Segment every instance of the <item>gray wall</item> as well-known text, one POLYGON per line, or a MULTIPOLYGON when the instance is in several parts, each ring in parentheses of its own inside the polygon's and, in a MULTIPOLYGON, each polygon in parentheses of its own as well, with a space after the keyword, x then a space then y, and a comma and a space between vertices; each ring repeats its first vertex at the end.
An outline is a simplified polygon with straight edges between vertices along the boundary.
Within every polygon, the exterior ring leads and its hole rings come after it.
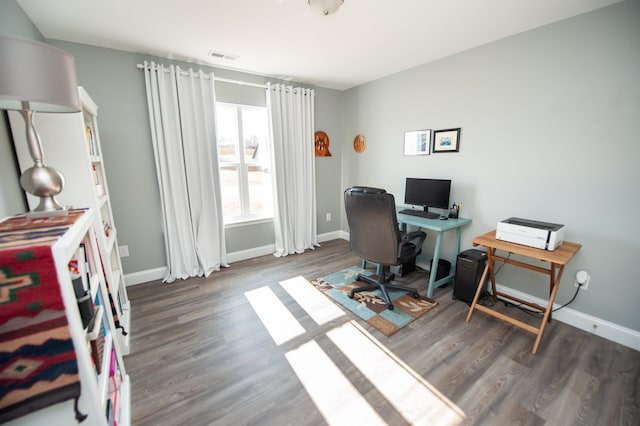
POLYGON ((19 174, 12 147, 12 139, 8 127, 8 119, 5 111, 0 111, 0 219, 26 211, 27 207, 23 193, 18 183, 19 174))
MULTIPOLYGON (((150 134, 143 72, 135 66, 147 59, 166 64, 175 63, 186 67, 207 68, 158 58, 67 42, 48 40, 48 42, 69 52, 75 57, 79 83, 85 87, 99 107, 98 118, 109 186, 120 245, 129 245, 130 256, 122 260, 125 273, 138 272, 166 266, 164 247, 161 210, 150 134)), ((236 252, 274 244, 273 224, 269 221, 243 226, 227 227, 226 243, 228 252, 236 252)), ((219 101, 266 105, 265 89, 219 82, 215 85, 219 101)), ((337 135, 341 133, 339 109, 340 92, 316 87, 316 108, 321 111, 338 111, 318 119, 333 134, 337 135)), ((220 69, 211 68, 217 76, 261 84, 275 80, 260 76, 220 69)), ((321 168, 317 173, 318 182, 329 181, 335 186, 329 193, 339 191, 339 181, 334 178, 340 175, 340 162, 334 160, 332 166, 321 168)), ((333 211, 335 217, 339 217, 339 201, 329 199, 318 203, 318 212, 333 211)), ((320 222, 317 230, 321 233, 339 230, 339 222, 337 218, 333 223, 320 222)))
MULTIPOLYGON (((131 273, 144 271, 166 266, 160 202, 150 135, 143 72, 135 66, 146 59, 164 63, 176 63, 186 67, 207 68, 137 54, 54 40, 45 41, 74 55, 79 84, 85 87, 98 106, 98 119, 105 164, 115 221, 118 229, 119 245, 129 245, 130 256, 123 259, 124 273, 131 273)), ((340 158, 338 149, 332 158, 317 158, 318 216, 318 233, 339 231, 340 199, 333 194, 340 192, 340 158), (332 213, 333 221, 325 222, 326 213, 332 213)), ((0 161, 2 181, 0 188, 0 212, 4 216, 25 211, 16 171, 10 155, 10 143, 6 125, 0 118, 0 161)), ((237 252, 274 244, 273 222, 262 222, 257 224, 228 227, 226 235, 227 251, 237 252)), ((314 88, 316 92, 316 124, 332 137, 334 147, 339 147, 341 133, 340 92, 321 88, 314 88)), ((14 1, 0 2, 0 14, 3 32, 42 40, 40 34, 14 1)), ((220 101, 262 105, 266 104, 265 89, 218 82, 215 93, 220 101)), ((262 76, 211 68, 217 76, 262 84, 268 81, 279 82, 262 76)))
MULTIPOLYGON (((463 248, 471 248, 471 238, 496 228, 497 221, 513 216, 566 224, 568 239, 584 246, 568 265, 556 301, 562 303, 572 298, 576 271, 583 269, 592 274, 589 289, 580 293, 571 308, 640 331, 640 316, 637 306, 640 296, 636 266, 640 252, 640 229, 637 222, 640 145, 640 1, 622 3, 486 45, 346 91, 344 95, 344 148, 343 187, 357 184, 385 187, 402 201, 405 176, 453 179, 452 201, 463 202, 462 215, 474 221, 462 233, 463 248), (444 153, 421 157, 405 157, 402 153, 403 131, 422 129, 443 129, 461 126, 460 153, 444 153), (369 141, 365 152, 357 155, 349 146, 356 133, 363 133, 369 141)), ((506 264, 496 281, 540 298, 548 294, 548 280, 542 275, 506 264)), ((452 257, 450 237, 446 259, 452 257)), ((342 217, 342 230, 348 229, 342 217)))

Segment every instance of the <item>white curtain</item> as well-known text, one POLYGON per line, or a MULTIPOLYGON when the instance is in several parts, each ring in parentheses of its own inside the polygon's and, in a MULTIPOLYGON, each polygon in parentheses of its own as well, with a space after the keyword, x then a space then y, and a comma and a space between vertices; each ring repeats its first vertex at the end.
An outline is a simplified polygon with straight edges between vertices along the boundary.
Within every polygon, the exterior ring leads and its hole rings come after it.
POLYGON ((277 84, 267 84, 267 103, 272 133, 273 149, 274 153, 273 157, 275 174, 275 211, 274 218, 275 240, 275 256, 283 256, 295 253, 301 253, 318 245, 317 239, 314 144, 314 98, 315 94, 313 90, 277 84))
POLYGON ((173 65, 167 67, 153 62, 145 62, 144 67, 151 132, 163 213, 165 245, 169 270, 163 280, 169 282, 194 276, 207 276, 227 264, 220 190, 215 123, 215 108, 214 75, 203 71, 183 70, 173 65))

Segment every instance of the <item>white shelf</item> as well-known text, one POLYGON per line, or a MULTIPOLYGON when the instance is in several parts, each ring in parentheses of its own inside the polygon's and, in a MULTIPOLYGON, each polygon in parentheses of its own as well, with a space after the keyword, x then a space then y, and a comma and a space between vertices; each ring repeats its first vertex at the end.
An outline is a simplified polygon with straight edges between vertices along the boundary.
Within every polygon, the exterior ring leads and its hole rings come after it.
POLYGON ((104 310, 104 306, 98 306, 95 313, 95 317, 96 319, 91 330, 87 330, 87 340, 89 341, 97 339, 102 331, 104 310))
POLYGON ((106 234, 103 229, 103 233, 106 239, 106 246, 107 254, 110 255, 116 247, 116 234, 117 232, 115 228, 111 228, 110 232, 108 236, 106 234))
MULTIPOLYGON (((82 111, 77 113, 61 114, 37 114, 35 118, 47 165, 60 170, 64 176, 66 184, 62 192, 56 197, 61 205, 91 209, 93 219, 82 218, 83 221, 95 220, 95 239, 104 267, 93 271, 89 281, 92 298, 100 295, 105 307, 105 315, 113 325, 113 316, 109 302, 109 294, 117 306, 130 307, 124 281, 122 262, 118 251, 117 228, 113 215, 104 159, 101 155, 102 149, 97 117, 98 107, 85 90, 78 88, 82 111), (105 221, 111 227, 110 236, 106 237, 103 227, 105 221), (90 129, 91 143, 87 141, 87 125, 90 129), (108 294, 105 283, 109 284, 108 294), (103 288, 106 294, 101 295, 103 288)), ((25 122, 18 111, 9 111, 9 120, 20 171, 23 172, 33 164, 26 141, 25 122)), ((123 355, 128 354, 130 350, 130 312, 128 307, 126 312, 116 309, 118 318, 128 334, 123 337, 120 328, 112 331, 111 345, 116 349, 121 363, 123 355)), ((64 234, 58 245, 73 251, 80 241, 70 239, 84 237, 64 234)), ((39 199, 27 193, 28 204, 32 209, 39 204, 39 199)), ((89 403, 84 399, 85 379, 82 381, 83 396, 80 401, 81 405, 89 403)), ((68 260, 73 252, 60 254, 68 260)), ((73 424, 62 420, 59 424, 73 424)))
MULTIPOLYGON (((129 331, 131 323, 130 300, 124 305, 123 305, 121 314, 119 318, 121 324, 125 329, 125 330, 129 331)), ((129 333, 125 336, 120 332, 122 330, 117 330, 116 333, 117 338, 120 344, 121 351, 123 356, 128 355, 130 350, 130 340, 131 334, 129 333)))
MULTIPOLYGON (((103 253, 103 260, 106 266, 107 282, 124 282, 121 260, 118 252, 117 229, 113 216, 104 161, 101 155, 102 149, 97 117, 98 107, 85 90, 81 86, 78 90, 82 108, 82 112, 65 114, 37 114, 35 119, 41 139, 47 165, 57 168, 64 174, 66 186, 56 199, 63 205, 78 208, 91 208, 95 209, 101 223, 106 222, 112 228, 108 238, 103 231, 98 234, 98 243, 103 253), (87 140, 87 125, 91 130, 93 153, 89 149, 90 145, 87 140)), ((33 165, 26 141, 25 122, 18 111, 9 111, 9 118, 19 165, 22 172, 33 165)), ((125 304, 128 299, 125 286, 117 285, 118 289, 110 288, 113 299, 120 298, 120 304, 125 304)), ((39 199, 27 193, 28 203, 32 209, 39 203, 39 199)), ((129 349, 122 348, 128 353, 129 349)))
POLYGON ((113 293, 117 293, 120 289, 121 282, 122 278, 122 274, 118 273, 121 271, 116 270, 112 270, 112 274, 111 274, 114 278, 114 279, 113 283, 110 283, 110 286, 112 286, 111 290, 113 293))
MULTIPOLYGON (((121 387, 120 395, 121 399, 120 401, 126 405, 124 406, 130 406, 131 392, 131 388, 129 376, 125 374, 121 387)), ((131 423, 131 414, 130 410, 121 411, 120 422, 117 424, 122 424, 127 425, 131 423)))
POLYGON ((99 274, 97 272, 93 272, 90 277, 90 282, 91 300, 95 300, 98 290, 99 290, 100 280, 99 274))
POLYGON ((105 337, 103 355, 102 364, 100 369, 99 382, 99 396, 103 406, 107 399, 108 388, 109 380, 109 371, 111 359, 111 353, 113 346, 112 332, 108 332, 105 337))
POLYGON ((97 203, 98 208, 102 208, 107 202, 108 201, 108 197, 105 195, 101 195, 103 196, 99 196, 97 203))
MULTIPOLYGON (((121 390, 118 396, 122 412, 119 424, 123 426, 130 426, 130 385, 120 347, 114 338, 120 331, 115 328, 115 323, 109 303, 105 278, 102 272, 106 267, 100 262, 103 257, 99 253, 98 235, 102 232, 97 213, 93 208, 76 214, 80 214, 64 234, 51 244, 51 249, 58 283, 57 288, 63 301, 69 334, 74 347, 75 359, 80 380, 79 386, 80 394, 78 401, 77 412, 88 416, 82 424, 75 418, 76 410, 72 398, 56 404, 33 410, 28 414, 15 418, 5 424, 10 425, 73 425, 77 424, 107 426, 108 422, 105 413, 109 392, 112 352, 121 378, 116 378, 116 387, 121 390), (92 329, 84 329, 73 285, 69 262, 77 257, 82 242, 91 273, 90 282, 92 298, 100 303, 95 308, 96 319, 92 329), (102 361, 100 365, 95 365, 91 350, 91 341, 104 337, 102 361)), ((30 245, 26 242, 21 248, 29 251, 30 245)), ((0 250, 14 248, 0 245, 0 250)), ((33 245, 43 245, 38 240, 33 245)), ((23 226, 21 221, 14 226, 23 226)), ((0 263, 0 268, 9 267, 0 263)), ((48 229, 38 224, 44 230, 48 229)))

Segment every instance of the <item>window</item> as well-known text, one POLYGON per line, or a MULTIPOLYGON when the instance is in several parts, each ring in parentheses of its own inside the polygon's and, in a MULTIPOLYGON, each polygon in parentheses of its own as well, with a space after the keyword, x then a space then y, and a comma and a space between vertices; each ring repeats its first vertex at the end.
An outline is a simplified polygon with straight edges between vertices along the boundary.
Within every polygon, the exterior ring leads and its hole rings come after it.
POLYGON ((231 223, 273 217, 272 182, 268 126, 267 109, 263 107, 216 103, 217 117, 218 151, 224 222, 231 223))

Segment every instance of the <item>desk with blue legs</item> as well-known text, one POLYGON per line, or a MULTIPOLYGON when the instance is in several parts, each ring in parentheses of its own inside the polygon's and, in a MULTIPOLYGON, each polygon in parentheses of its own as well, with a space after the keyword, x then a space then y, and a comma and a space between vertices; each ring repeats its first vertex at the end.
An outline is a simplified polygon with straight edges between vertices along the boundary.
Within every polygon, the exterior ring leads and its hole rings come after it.
POLYGON ((442 220, 438 219, 432 219, 398 213, 396 217, 406 232, 406 225, 412 225, 421 228, 437 232, 436 240, 426 296, 431 298, 434 289, 443 285, 455 278, 456 265, 457 255, 460 251, 461 229, 464 225, 471 223, 470 219, 463 218, 442 220), (436 280, 443 234, 448 231, 452 231, 456 231, 455 251, 456 255, 451 263, 451 270, 449 275, 438 280, 436 280))

